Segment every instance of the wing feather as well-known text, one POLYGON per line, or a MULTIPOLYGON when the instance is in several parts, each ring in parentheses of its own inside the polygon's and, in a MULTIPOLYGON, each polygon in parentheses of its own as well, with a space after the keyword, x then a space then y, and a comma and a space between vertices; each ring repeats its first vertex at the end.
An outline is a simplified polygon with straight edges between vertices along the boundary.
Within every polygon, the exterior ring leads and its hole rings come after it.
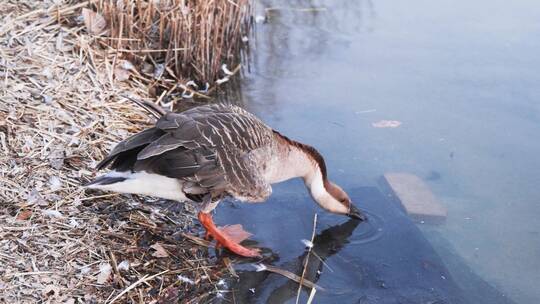
POLYGON ((147 145, 151 143, 162 136, 164 132, 156 128, 150 128, 134 135, 116 145, 106 158, 101 161, 97 166, 97 170, 101 170, 111 163, 119 154, 147 145))
POLYGON ((107 158, 100 163, 100 169, 115 159, 113 165, 124 168, 129 167, 133 171, 145 171, 183 180, 187 183, 184 191, 195 195, 210 193, 221 195, 225 193, 250 201, 261 201, 271 194, 271 186, 267 184, 258 168, 256 161, 249 153, 268 146, 272 143, 272 130, 253 115, 243 109, 229 105, 217 104, 197 107, 181 113, 167 113, 157 121, 155 127, 137 134, 118 144, 107 158))

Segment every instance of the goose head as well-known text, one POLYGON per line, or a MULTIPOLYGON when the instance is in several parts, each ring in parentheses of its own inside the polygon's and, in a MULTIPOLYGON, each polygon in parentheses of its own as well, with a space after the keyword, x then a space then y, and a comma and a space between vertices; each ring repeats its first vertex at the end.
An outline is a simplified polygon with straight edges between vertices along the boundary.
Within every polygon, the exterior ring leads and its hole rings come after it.
POLYGON ((316 168, 315 174, 305 181, 312 197, 319 206, 330 212, 349 216, 351 218, 363 221, 367 219, 365 215, 356 207, 348 195, 341 187, 325 178, 319 168, 316 168))
POLYGON ((332 182, 328 181, 325 187, 330 195, 333 201, 324 203, 338 206, 339 203, 339 208, 342 214, 344 214, 354 219, 357 219, 363 221, 367 219, 365 215, 355 206, 346 192, 340 187, 332 182))

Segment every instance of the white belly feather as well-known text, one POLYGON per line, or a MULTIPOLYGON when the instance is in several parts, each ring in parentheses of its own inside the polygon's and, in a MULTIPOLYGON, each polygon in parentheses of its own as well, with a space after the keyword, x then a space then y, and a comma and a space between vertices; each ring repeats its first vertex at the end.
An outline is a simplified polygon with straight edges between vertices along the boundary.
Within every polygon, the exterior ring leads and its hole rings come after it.
POLYGON ((147 173, 143 171, 134 173, 130 172, 123 172, 111 171, 103 176, 112 178, 117 177, 126 178, 126 180, 103 185, 99 184, 93 184, 86 187, 92 189, 97 189, 116 192, 136 194, 153 196, 178 201, 189 201, 182 191, 183 182, 180 180, 156 174, 147 173))

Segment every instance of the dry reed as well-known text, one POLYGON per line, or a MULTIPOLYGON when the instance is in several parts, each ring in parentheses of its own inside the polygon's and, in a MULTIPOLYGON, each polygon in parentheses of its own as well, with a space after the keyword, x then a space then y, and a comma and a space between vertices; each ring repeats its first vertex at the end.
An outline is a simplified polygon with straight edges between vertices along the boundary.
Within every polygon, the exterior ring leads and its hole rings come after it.
POLYGON ((156 96, 160 96, 163 90, 169 91, 182 90, 187 91, 187 95, 202 91, 228 80, 229 69, 223 68, 224 64, 231 70, 239 65, 243 54, 248 50, 248 36, 252 23, 252 9, 249 0, 221 0, 207 1, 185 0, 163 0, 159 1, 143 0, 101 0, 92 2, 92 7, 97 13, 92 20, 94 24, 89 26, 89 30, 108 51, 117 55, 116 59, 126 59, 138 69, 140 80, 145 82, 156 96), (160 82, 161 78, 174 80, 170 82, 160 82), (98 19, 102 17, 105 22, 98 19))
POLYGON ((126 92, 145 97, 146 89, 138 80, 121 82, 113 80, 115 55, 95 50, 95 38, 87 35, 81 22, 77 23, 84 2, 57 7, 54 1, 7 1, 0 6, 3 18, 0 30, 0 142, 0 303, 103 303, 109 301, 139 303, 170 303, 182 298, 184 302, 205 302, 220 294, 216 282, 227 268, 212 263, 208 256, 207 242, 194 236, 198 230, 193 225, 193 209, 188 205, 139 198, 135 196, 86 192, 80 185, 94 176, 93 167, 118 141, 152 123, 139 107, 119 96, 126 92))

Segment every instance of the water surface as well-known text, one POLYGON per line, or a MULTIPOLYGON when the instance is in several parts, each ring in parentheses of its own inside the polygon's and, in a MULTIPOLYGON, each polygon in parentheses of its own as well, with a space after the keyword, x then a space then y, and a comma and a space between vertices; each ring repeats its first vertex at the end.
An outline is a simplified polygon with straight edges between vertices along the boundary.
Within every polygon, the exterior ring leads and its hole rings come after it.
MULTIPOLYGON (((379 189, 380 176, 387 172, 409 172, 422 177, 449 211, 446 224, 436 226, 419 225, 420 230, 409 229, 411 239, 427 240, 418 256, 426 256, 443 266, 436 271, 448 272, 456 286, 441 288, 444 300, 452 302, 450 295, 475 293, 466 287, 479 284, 496 294, 519 303, 540 303, 540 297, 540 221, 536 218, 540 213, 540 75, 540 5, 535 1, 449 1, 375 1, 360 0, 356 1, 263 1, 260 6, 275 8, 268 13, 266 23, 258 24, 253 63, 242 84, 243 103, 271 126, 294 139, 313 145, 325 156, 331 179, 358 197, 352 197, 362 209, 364 201, 376 201, 376 191, 363 197, 359 188, 379 189), (374 128, 371 124, 381 120, 396 120, 402 123, 398 128, 374 128), (299 8, 325 8, 313 10, 299 10, 299 8)), ((291 181, 274 187, 274 196, 269 202, 252 206, 224 204, 218 210, 218 221, 225 223, 241 222, 255 234, 254 239, 263 247, 269 248, 280 258, 273 264, 288 267, 305 251, 299 240, 311 237, 313 214, 319 212, 319 232, 346 222, 345 218, 324 213, 309 199, 301 181, 291 181)), ((380 219, 377 227, 359 224, 343 244, 337 255, 328 255, 326 263, 338 269, 338 273, 323 269, 319 281, 359 303, 378 303, 347 288, 355 285, 360 292, 366 290, 361 277, 367 273, 361 262, 366 247, 384 256, 385 234, 397 234, 399 229, 388 229, 395 217, 386 218, 381 212, 371 212, 380 219), (365 237, 373 227, 383 229, 382 237, 365 237), (363 238, 372 240, 367 243, 354 243, 363 238)), ((257 294, 253 300, 263 301, 280 286, 268 287, 275 281, 258 278, 265 294, 257 294)), ((336 294, 320 292, 316 296, 317 303, 329 303, 336 294)))

